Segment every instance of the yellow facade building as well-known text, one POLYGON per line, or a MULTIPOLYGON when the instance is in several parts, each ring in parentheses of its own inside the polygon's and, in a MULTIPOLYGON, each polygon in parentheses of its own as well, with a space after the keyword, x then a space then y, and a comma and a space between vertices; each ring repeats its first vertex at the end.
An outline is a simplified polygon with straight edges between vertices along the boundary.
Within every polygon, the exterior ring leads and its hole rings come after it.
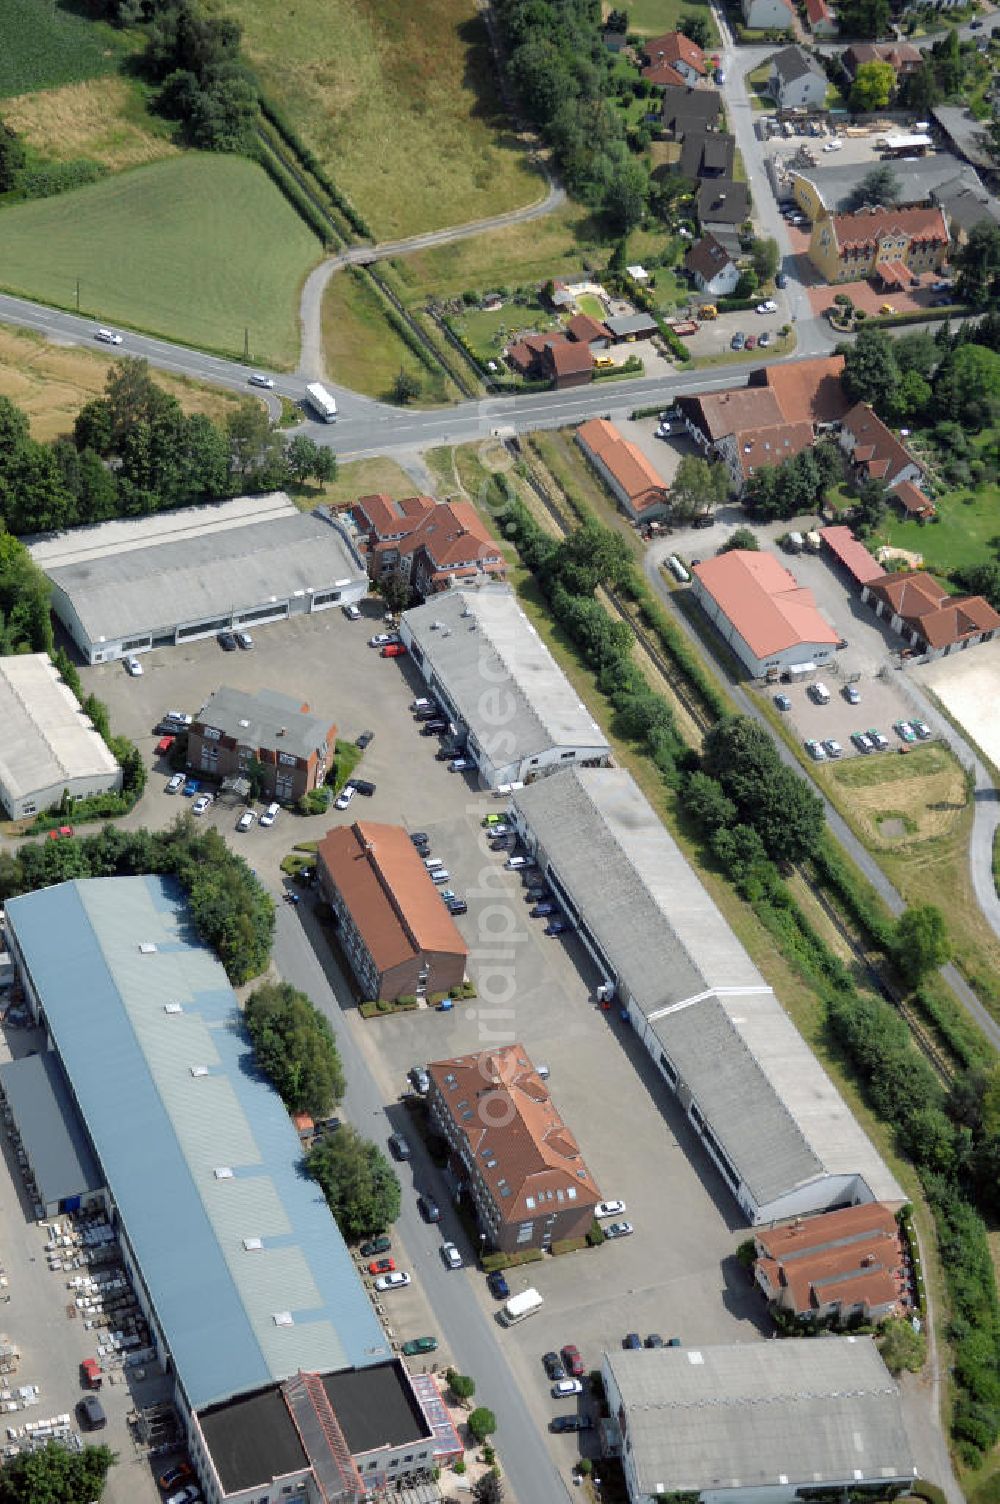
POLYGON ((937 206, 903 209, 874 207, 847 214, 833 214, 821 207, 813 225, 808 257, 826 282, 832 284, 878 278, 884 289, 904 290, 923 274, 939 271, 948 254, 950 238, 943 211, 937 206))

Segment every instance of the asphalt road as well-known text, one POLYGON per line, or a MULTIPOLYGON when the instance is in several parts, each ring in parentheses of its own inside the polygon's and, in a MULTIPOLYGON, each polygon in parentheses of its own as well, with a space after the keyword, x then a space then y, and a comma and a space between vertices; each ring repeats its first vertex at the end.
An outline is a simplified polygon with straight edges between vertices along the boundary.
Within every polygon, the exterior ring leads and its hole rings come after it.
MULTIPOLYGON (((412 1185, 434 1188, 433 1172, 416 1135, 409 1134, 414 1159, 396 1167, 403 1184, 402 1208, 396 1227, 432 1309, 437 1328, 460 1370, 476 1378, 476 1402, 492 1409, 497 1417, 496 1445, 517 1504, 549 1504, 568 1497, 569 1490, 546 1447, 539 1418, 531 1413, 504 1355, 502 1330, 493 1324, 476 1298, 469 1273, 446 1271, 438 1252, 442 1237, 459 1232, 448 1224, 452 1215, 446 1196, 440 1195, 444 1221, 441 1227, 427 1226, 418 1214, 412 1185)), ((394 1121, 384 1103, 393 1101, 393 1084, 378 1082, 355 1033, 356 1012, 345 1015, 313 942, 325 949, 325 940, 304 904, 294 910, 279 903, 273 959, 283 979, 306 992, 334 1026, 347 1080, 344 1108, 346 1118, 366 1136, 384 1144, 392 1130, 404 1126, 401 1117, 394 1121)))

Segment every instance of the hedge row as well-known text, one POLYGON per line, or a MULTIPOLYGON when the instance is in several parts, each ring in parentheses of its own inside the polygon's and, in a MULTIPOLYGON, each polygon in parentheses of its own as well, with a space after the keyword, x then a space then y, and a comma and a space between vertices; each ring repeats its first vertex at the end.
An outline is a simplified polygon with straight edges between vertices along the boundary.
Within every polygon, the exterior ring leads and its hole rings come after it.
POLYGON ((681 628, 673 622, 651 593, 643 580, 637 574, 629 595, 638 607, 640 619, 655 635, 661 647, 685 677, 713 718, 720 719, 731 711, 731 706, 711 675, 702 665, 681 628))
POLYGON ((384 286, 371 270, 353 266, 348 269, 352 275, 361 282, 367 279, 375 289, 381 303, 384 315, 387 321, 410 351, 431 375, 437 376, 441 367, 427 347, 394 305, 386 293, 384 286))
POLYGON ((347 197, 328 176, 310 149, 298 135, 294 128, 273 101, 261 92, 260 105, 262 114, 275 128, 288 147, 294 151, 302 165, 307 169, 340 211, 356 233, 371 240, 375 239, 373 231, 347 197))
POLYGON ((540 1249, 529 1249, 518 1252, 510 1252, 498 1251, 482 1255, 481 1262, 483 1268, 487 1273, 541 1261, 544 1256, 540 1249))
POLYGON ((333 230, 322 212, 280 160, 262 137, 257 159, 264 170, 295 211, 320 241, 326 250, 334 243, 333 230))
POLYGON ((812 858, 813 865, 825 886, 834 892, 847 913, 882 950, 888 953, 893 945, 894 922, 885 912, 873 889, 865 882, 859 882, 856 869, 848 863, 833 841, 828 838, 822 842, 812 858))
POLYGON ((88 159, 77 159, 66 162, 45 164, 26 168, 17 174, 16 193, 11 198, 36 199, 54 196, 99 180, 108 175, 109 169, 102 164, 88 159))

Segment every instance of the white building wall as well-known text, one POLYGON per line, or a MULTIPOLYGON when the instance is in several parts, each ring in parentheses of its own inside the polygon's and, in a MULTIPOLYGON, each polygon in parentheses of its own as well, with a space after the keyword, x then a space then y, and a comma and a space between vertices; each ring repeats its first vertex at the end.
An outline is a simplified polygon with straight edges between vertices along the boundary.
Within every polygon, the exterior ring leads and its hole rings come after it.
POLYGON ((820 665, 832 659, 836 648, 831 644, 799 643, 763 658, 758 657, 742 637, 696 574, 692 574, 691 589, 699 604, 754 678, 764 678, 770 669, 783 669, 810 662, 820 665))
POLYGON ((12 794, 0 780, 0 803, 8 813, 11 819, 20 819, 42 812, 59 803, 65 790, 74 799, 120 790, 122 785, 122 772, 119 765, 114 774, 95 775, 61 780, 57 783, 17 795, 12 794))

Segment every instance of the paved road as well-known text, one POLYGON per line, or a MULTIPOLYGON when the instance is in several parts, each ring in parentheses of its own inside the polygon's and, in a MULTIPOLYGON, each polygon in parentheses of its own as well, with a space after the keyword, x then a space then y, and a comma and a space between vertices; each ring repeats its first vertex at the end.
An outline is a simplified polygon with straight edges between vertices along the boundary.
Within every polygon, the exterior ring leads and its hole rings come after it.
MULTIPOLYGON (((879 894, 894 916, 901 914, 906 906, 902 897, 886 876, 871 853, 867 851, 841 816, 817 787, 816 791, 823 799, 827 824, 835 838, 879 894)), ((694 646, 702 650, 704 645, 682 613, 678 610, 674 595, 662 577, 660 566, 664 558, 676 548, 676 541, 661 541, 646 551, 645 564, 647 578, 694 646)), ((954 965, 950 964, 942 968, 942 974, 956 996, 995 1048, 1000 1049, 1000 1028, 954 965)), ((746 692, 724 675, 720 665, 715 666, 725 678, 727 689, 743 714, 751 717, 767 728, 767 722, 760 709, 746 692)), ((797 760, 781 739, 774 737, 774 743, 781 759, 795 771, 802 773, 797 760)), ((954 734, 949 726, 940 732, 954 742, 954 734)), ((936 719, 928 705, 928 719, 933 723, 936 719)))
MULTIPOLYGON (((422 1187, 434 1184, 431 1168, 415 1135, 409 1135, 414 1159, 397 1167, 403 1183, 402 1210, 396 1226, 433 1311, 438 1331, 460 1370, 476 1377, 476 1401, 493 1409, 498 1419, 497 1448, 517 1504, 566 1504, 569 1491, 548 1451, 537 1417, 532 1414, 503 1352, 503 1331, 495 1327, 474 1294, 471 1274, 446 1271, 438 1253, 442 1235, 451 1235, 447 1197, 439 1195, 446 1223, 438 1230, 425 1224, 417 1213, 411 1181, 422 1187)), ((326 1014, 335 1030, 348 1084, 344 1103, 345 1117, 361 1132, 382 1144, 401 1121, 392 1121, 384 1102, 392 1102, 396 1088, 390 1080, 377 1081, 378 1057, 364 1049, 355 1009, 345 1015, 333 986, 334 969, 321 964, 318 956, 328 949, 312 915, 280 904, 273 958, 282 977, 307 993, 326 1014)))
POLYGON ((326 379, 322 348, 321 310, 323 296, 330 279, 337 271, 351 265, 363 265, 476 237, 546 216, 561 206, 566 200, 565 190, 551 178, 544 164, 540 164, 548 182, 548 191, 542 199, 521 208, 491 217, 479 219, 462 225, 426 232, 396 241, 354 246, 322 262, 306 279, 300 301, 301 349, 298 372, 306 380, 326 379))

